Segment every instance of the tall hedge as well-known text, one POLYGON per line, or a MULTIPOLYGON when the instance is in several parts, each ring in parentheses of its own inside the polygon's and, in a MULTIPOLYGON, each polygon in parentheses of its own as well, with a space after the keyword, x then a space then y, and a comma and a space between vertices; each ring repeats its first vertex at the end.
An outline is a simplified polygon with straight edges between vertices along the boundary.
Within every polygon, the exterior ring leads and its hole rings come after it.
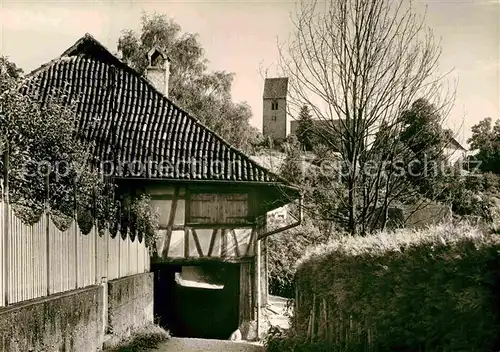
MULTIPOLYGON (((317 247, 300 260, 296 276, 296 308, 293 326, 295 337, 307 345, 316 346, 313 350, 344 351, 498 351, 500 331, 499 309, 500 297, 500 235, 487 234, 467 225, 447 225, 414 232, 404 230, 389 234, 380 234, 368 237, 349 237, 317 247)), ((290 343, 287 350, 305 350, 295 348, 290 343)))

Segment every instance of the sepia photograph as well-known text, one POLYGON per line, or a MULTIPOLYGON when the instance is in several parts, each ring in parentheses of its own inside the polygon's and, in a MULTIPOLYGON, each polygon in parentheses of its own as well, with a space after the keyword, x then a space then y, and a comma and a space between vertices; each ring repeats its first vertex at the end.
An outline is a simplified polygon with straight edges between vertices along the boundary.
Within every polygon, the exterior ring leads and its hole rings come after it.
POLYGON ((500 352, 500 0, 0 0, 0 352, 500 352))

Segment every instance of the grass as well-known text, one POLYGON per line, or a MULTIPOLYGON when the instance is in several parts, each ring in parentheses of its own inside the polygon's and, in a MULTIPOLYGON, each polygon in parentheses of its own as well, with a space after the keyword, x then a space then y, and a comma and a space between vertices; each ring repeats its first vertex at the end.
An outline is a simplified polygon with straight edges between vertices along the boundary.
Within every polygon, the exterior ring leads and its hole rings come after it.
POLYGON ((104 348, 103 352, 137 352, 155 348, 162 342, 167 341, 170 337, 170 333, 157 325, 153 324, 149 324, 145 326, 135 330, 126 338, 116 342, 112 342, 104 348))
POLYGON ((449 223, 445 223, 417 230, 405 228, 387 232, 380 232, 366 237, 358 236, 346 236, 339 239, 335 239, 325 244, 314 247, 310 247, 306 252, 298 261, 296 265, 300 268, 307 264, 321 262, 328 256, 333 254, 340 255, 347 257, 354 257, 368 254, 374 256, 382 256, 390 252, 401 252, 402 250, 416 246, 427 246, 431 248, 437 243, 444 245, 451 245, 464 240, 470 240, 476 242, 491 242, 492 238, 490 233, 467 223, 463 222, 457 224, 449 223))

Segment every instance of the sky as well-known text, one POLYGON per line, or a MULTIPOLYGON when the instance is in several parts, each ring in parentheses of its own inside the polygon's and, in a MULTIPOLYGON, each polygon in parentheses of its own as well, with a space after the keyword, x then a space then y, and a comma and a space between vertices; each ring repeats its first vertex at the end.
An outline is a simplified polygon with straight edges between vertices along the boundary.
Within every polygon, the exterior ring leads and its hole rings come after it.
MULTIPOLYGON (((112 51, 116 51, 116 45, 122 29, 140 30, 140 14, 156 12, 164 14, 178 22, 185 32, 198 33, 211 69, 234 72, 233 100, 249 102, 253 113, 251 124, 262 129, 262 93, 266 68, 268 77, 277 75, 278 41, 285 41, 293 29, 291 17, 296 5, 293 1, 222 0, 134 1, 119 0, 85 1, 18 1, 0 0, 0 54, 7 56, 26 72, 30 71, 58 56, 87 32, 91 34, 112 51)), ((417 0, 415 6, 420 12, 427 8, 427 24, 441 40, 442 52, 439 70, 446 72, 453 70, 449 76, 451 82, 458 81, 455 104, 446 123, 456 134, 459 141, 463 143, 470 135, 470 128, 485 117, 500 118, 500 0, 417 0)))

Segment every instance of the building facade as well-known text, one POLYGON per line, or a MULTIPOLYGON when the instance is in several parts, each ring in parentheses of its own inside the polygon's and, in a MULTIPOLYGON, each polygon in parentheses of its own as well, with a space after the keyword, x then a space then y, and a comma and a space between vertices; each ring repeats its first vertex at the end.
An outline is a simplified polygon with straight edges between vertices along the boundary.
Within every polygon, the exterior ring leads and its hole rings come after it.
POLYGON ((288 126, 287 111, 288 78, 284 77, 285 78, 266 78, 265 80, 263 98, 263 134, 265 137, 269 137, 274 141, 281 142, 286 138, 288 126))
MULTIPOLYGON (((50 248, 39 260, 47 260, 45 279, 36 281, 24 276, 17 281, 10 277, 0 282, 0 289, 8 293, 9 301, 0 302, 0 341, 18 341, 6 351, 39 350, 50 338, 51 350, 93 351, 101 347, 105 334, 124 332, 153 321, 153 314, 160 314, 170 331, 225 338, 242 323, 258 319, 267 299, 266 238, 266 213, 300 197, 299 191, 282 178, 256 163, 168 99, 169 59, 158 49, 148 53, 149 65, 145 77, 114 56, 88 33, 58 57, 30 73, 22 89, 23 93, 43 105, 56 96, 69 105, 74 103, 77 131, 99 169, 116 185, 118 194, 136 196, 147 194, 151 199, 150 206, 159 212, 159 226, 155 248, 147 248, 141 240, 100 237, 95 233, 86 236, 74 231, 72 236, 61 235, 45 223, 36 228, 18 232, 33 247, 50 248), (8 326, 14 308, 27 312, 35 306, 43 312, 49 302, 53 302, 53 321, 62 322, 67 320, 78 297, 87 305, 79 311, 91 312, 78 315, 78 324, 84 326, 92 313, 96 323, 77 334, 82 347, 69 348, 72 333, 63 322, 64 331, 54 336, 51 329, 38 333, 36 328, 32 337, 22 333, 21 326, 38 326, 35 315, 24 314, 25 320, 8 326), (59 309, 59 296, 51 298, 52 293, 67 294, 66 310, 59 309), (22 293, 33 289, 33 282, 41 282, 40 295, 22 293), (33 240, 33 236, 47 238, 42 247, 33 240), (23 300, 44 297, 40 302, 23 303, 23 300), (88 336, 95 336, 94 344, 84 344, 88 336), (75 270, 66 270, 73 259, 75 270), (61 259, 52 255, 60 252, 66 255, 61 259), (68 283, 56 281, 62 276, 68 283), (6 306, 11 302, 22 306, 6 306), (144 300, 144 307, 136 305, 144 300), (131 305, 123 304, 128 298, 131 305)), ((37 263, 28 252, 19 266, 40 277, 37 263)), ((1 256, 2 272, 8 272, 5 265, 13 255, 1 256)), ((8 226, 2 226, 1 239, 13 233, 8 226)), ((272 108, 279 111, 279 100, 272 108)), ((6 217, 2 216, 0 223, 6 223, 6 217)))

